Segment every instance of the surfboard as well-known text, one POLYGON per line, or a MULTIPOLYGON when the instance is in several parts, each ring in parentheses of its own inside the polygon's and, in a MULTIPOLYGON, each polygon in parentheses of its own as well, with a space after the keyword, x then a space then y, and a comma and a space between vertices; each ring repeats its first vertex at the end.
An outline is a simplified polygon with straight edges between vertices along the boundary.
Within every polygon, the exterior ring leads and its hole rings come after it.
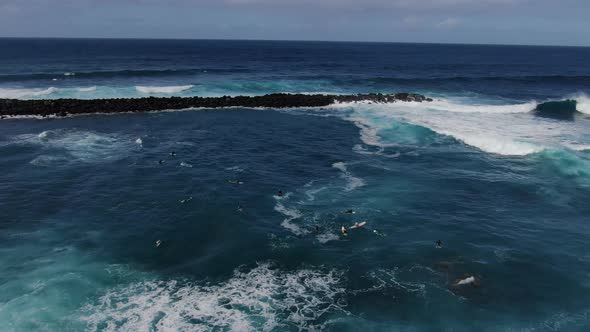
POLYGON ((363 227, 368 223, 365 221, 360 223, 359 223, 351 226, 349 229, 354 229, 363 227))

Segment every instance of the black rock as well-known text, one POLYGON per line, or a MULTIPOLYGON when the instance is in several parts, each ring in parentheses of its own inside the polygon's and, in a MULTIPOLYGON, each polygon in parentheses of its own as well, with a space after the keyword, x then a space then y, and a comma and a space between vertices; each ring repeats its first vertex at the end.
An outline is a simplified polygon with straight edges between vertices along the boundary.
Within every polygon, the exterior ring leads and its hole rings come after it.
POLYGON ((399 101, 410 102, 421 102, 433 100, 422 95, 409 93, 385 94, 327 95, 285 94, 281 93, 261 96, 185 97, 175 97, 165 98, 159 97, 96 99, 90 100, 68 99, 42 100, 28 100, 0 99, 0 116, 36 115, 41 116, 54 115, 62 117, 73 114, 115 113, 130 112, 144 112, 193 108, 253 107, 281 108, 304 107, 321 107, 344 102, 360 102, 365 101, 377 103, 391 103, 399 101))

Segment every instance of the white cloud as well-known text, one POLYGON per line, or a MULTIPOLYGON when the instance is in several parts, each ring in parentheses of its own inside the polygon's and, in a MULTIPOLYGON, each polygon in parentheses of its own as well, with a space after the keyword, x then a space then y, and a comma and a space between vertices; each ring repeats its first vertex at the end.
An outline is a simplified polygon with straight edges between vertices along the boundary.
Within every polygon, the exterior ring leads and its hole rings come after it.
POLYGON ((451 29, 457 27, 461 23, 459 19, 455 18, 448 18, 442 21, 437 24, 438 27, 441 28, 451 29))

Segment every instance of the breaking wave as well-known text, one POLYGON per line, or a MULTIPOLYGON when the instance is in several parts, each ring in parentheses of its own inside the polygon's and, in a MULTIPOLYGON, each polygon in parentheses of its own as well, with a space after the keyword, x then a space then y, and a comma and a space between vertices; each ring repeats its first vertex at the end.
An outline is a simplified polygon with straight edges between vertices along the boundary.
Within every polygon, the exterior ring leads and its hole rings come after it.
POLYGON ((347 112, 342 112, 345 119, 353 122, 360 130, 360 138, 366 145, 384 148, 406 144, 415 145, 441 144, 440 139, 432 138, 431 132, 448 137, 486 152, 495 154, 519 156, 537 153, 548 148, 570 148, 576 150, 589 145, 590 141, 585 133, 584 123, 573 121, 557 121, 553 119, 538 117, 532 112, 537 106, 536 102, 520 104, 496 105, 467 104, 450 100, 437 100, 430 103, 405 103, 377 104, 361 103, 339 106, 347 108, 347 112))
POLYGON ((137 91, 142 93, 149 94, 170 94, 182 92, 190 89, 194 87, 193 85, 184 85, 182 86, 137 86, 135 87, 137 91))
POLYGON ((93 87, 84 87, 78 88, 76 89, 80 92, 92 92, 97 90, 97 87, 95 86, 91 86, 93 87))
POLYGON ((10 89, 0 88, 0 98, 11 99, 25 99, 44 96, 47 96, 58 91, 58 89, 53 87, 42 89, 10 89))

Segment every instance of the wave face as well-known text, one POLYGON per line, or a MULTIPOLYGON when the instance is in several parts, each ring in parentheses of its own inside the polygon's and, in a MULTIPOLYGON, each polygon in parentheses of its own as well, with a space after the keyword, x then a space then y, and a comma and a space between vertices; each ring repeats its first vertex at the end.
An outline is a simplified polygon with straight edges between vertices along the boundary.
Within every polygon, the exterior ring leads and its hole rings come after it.
POLYGON ((577 112, 577 101, 572 99, 560 101, 551 101, 539 104, 535 109, 536 115, 553 118, 560 119, 567 119, 572 120, 577 112))

